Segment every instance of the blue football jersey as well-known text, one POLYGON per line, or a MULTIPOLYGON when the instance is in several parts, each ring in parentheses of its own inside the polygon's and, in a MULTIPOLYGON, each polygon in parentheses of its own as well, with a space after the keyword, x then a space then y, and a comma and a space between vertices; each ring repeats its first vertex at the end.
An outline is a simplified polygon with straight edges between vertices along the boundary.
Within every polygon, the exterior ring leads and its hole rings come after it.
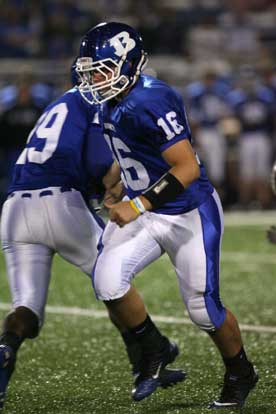
POLYGON ((65 93, 47 107, 29 135, 25 148, 19 157, 14 167, 13 177, 8 192, 19 190, 31 190, 54 186, 71 187, 85 193, 90 180, 93 179, 97 180, 105 174, 113 162, 113 156, 102 134, 102 130, 99 123, 98 107, 87 104, 81 97, 77 89, 73 88, 65 93))
POLYGON ((230 92, 227 98, 230 106, 232 108, 235 115, 240 122, 243 133, 265 133, 271 136, 273 134, 275 121, 274 122, 275 114, 275 99, 272 91, 267 88, 257 87, 251 94, 242 89, 237 89, 230 92))
POLYGON ((218 122, 227 114, 227 106, 225 100, 225 96, 226 86, 222 85, 218 82, 215 83, 211 86, 207 86, 202 82, 194 82, 189 85, 186 89, 186 93, 187 101, 189 109, 190 120, 198 124, 202 127, 208 128, 216 127, 218 122))
MULTIPOLYGON (((115 157, 121 166, 122 178, 126 188, 127 195, 132 198, 140 194, 154 183, 171 168, 162 157, 162 152, 179 141, 187 139, 191 142, 191 136, 182 100, 179 94, 165 83, 150 76, 142 75, 135 85, 123 100, 119 102, 113 101, 106 102, 103 107, 103 113, 104 135, 115 157)), ((177 214, 189 211, 199 206, 212 193, 213 188, 208 179, 203 165, 199 161, 201 173, 200 178, 194 182, 173 201, 153 211, 165 214, 177 214)))

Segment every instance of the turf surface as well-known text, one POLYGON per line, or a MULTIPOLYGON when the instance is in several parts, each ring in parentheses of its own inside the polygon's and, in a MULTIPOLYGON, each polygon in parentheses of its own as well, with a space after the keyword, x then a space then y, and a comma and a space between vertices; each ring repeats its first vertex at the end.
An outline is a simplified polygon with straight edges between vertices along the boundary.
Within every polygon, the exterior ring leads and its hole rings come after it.
MULTIPOLYGON (((174 365, 187 369, 188 379, 173 389, 159 390, 149 398, 139 403, 132 402, 130 395, 132 381, 129 367, 120 337, 105 317, 99 318, 48 313, 43 330, 37 340, 24 343, 19 353, 16 371, 13 375, 5 408, 5 414, 167 414, 172 413, 207 414, 211 411, 205 407, 218 395, 223 374, 223 368, 218 354, 208 337, 192 325, 158 323, 163 332, 179 344, 181 354, 174 365)), ((276 246, 269 245, 265 238, 265 226, 242 226, 238 227, 226 227, 222 250, 221 279, 221 295, 224 303, 232 309, 242 324, 276 326, 276 246)), ((246 331, 243 335, 247 351, 260 373, 260 382, 249 398, 243 414, 276 414, 275 394, 276 386, 276 333, 257 333, 246 331)), ((167 258, 164 257, 137 276, 136 284, 142 293, 151 314, 181 318, 187 316, 180 299, 174 274, 167 258)), ((103 305, 95 300, 89 280, 73 267, 56 256, 53 269, 48 305, 86 308, 104 310, 103 305)), ((6 303, 10 301, 3 260, 0 255, 0 303, 6 303)), ((6 313, 1 310, 0 317, 6 313)))

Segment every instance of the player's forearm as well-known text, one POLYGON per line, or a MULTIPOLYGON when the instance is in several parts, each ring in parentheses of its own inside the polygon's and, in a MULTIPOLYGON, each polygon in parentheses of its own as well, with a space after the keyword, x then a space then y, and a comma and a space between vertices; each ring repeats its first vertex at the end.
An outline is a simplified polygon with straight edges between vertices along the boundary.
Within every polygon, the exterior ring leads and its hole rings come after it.
POLYGON ((169 171, 183 186, 185 188, 189 187, 190 184, 194 181, 198 179, 200 175, 200 169, 198 164, 195 160, 194 162, 190 162, 187 166, 186 164, 182 165, 176 165, 172 167, 169 171))
POLYGON ((199 178, 200 174, 200 170, 197 158, 191 145, 188 140, 184 140, 175 144, 164 151, 162 155, 165 160, 171 167, 169 173, 171 174, 186 188, 194 181, 199 178))
POLYGON ((104 186, 105 186, 106 190, 108 190, 115 186, 120 180, 121 178, 120 172, 120 168, 117 162, 115 160, 114 162, 110 168, 105 176, 104 176, 102 181, 104 186))
POLYGON ((154 184, 141 195, 132 202, 132 206, 138 213, 143 213, 143 210, 149 210, 160 207, 166 203, 174 200, 194 181, 200 176, 200 169, 195 159, 195 162, 189 162, 188 165, 179 164, 175 165, 154 184), (142 206, 140 203, 141 200, 142 206))
POLYGON ((151 203, 145 196, 141 195, 139 197, 146 211, 148 211, 152 210, 152 205, 151 203))

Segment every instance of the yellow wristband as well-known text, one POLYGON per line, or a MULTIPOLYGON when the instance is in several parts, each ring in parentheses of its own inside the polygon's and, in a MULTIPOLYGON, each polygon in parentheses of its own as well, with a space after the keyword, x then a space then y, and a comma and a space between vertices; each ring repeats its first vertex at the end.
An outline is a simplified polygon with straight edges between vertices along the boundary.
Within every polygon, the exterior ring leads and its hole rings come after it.
POLYGON ((132 201, 134 200, 131 200, 129 201, 130 205, 137 214, 140 215, 141 213, 137 207, 136 206, 134 202, 132 201))

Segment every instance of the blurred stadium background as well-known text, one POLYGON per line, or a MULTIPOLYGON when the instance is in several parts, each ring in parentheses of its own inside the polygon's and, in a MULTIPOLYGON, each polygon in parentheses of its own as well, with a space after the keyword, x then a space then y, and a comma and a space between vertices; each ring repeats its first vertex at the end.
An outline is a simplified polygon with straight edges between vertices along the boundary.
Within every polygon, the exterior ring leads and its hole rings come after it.
MULTIPOLYGON (((245 414, 276 414, 275 387, 276 381, 275 344, 275 283, 276 271, 275 246, 267 244, 265 234, 269 223, 273 224, 275 203, 269 185, 270 169, 275 158, 276 72, 276 4, 275 0, 138 0, 1 0, 0 9, 0 206, 4 199, 13 165, 41 111, 51 100, 70 87, 70 65, 77 54, 80 37, 91 27, 103 21, 119 20, 133 25, 141 32, 150 58, 147 71, 165 80, 180 91, 184 98, 197 149, 205 163, 211 179, 221 195, 225 210, 231 210, 226 219, 226 231, 222 248, 222 299, 236 313, 241 323, 248 350, 262 375, 260 383, 248 402, 245 414), (272 210, 268 215, 263 210, 272 210)), ((221 388, 216 384, 222 375, 222 365, 206 336, 190 325, 183 325, 183 307, 180 300, 175 279, 167 259, 163 258, 145 271, 137 280, 150 312, 155 315, 163 330, 179 343, 182 353, 178 364, 187 368, 189 375, 187 382, 173 390, 161 391, 140 405, 130 402, 131 377, 120 339, 106 318, 102 304, 94 300, 89 280, 61 259, 56 257, 50 289, 47 321, 40 337, 23 345, 6 406, 6 412, 11 414, 115 414, 165 414, 170 413, 207 414, 206 405, 221 388)), ((0 254, 0 317, 9 309, 10 298, 3 258, 0 254)))
POLYGON ((269 171, 275 155, 276 69, 276 5, 274 0, 138 0, 81 0, 77 2, 73 0, 2 0, 0 13, 0 205, 3 200, 11 172, 11 168, 18 155, 35 120, 46 105, 59 94, 70 87, 70 65, 77 54, 80 38, 90 27, 103 21, 120 20, 135 26, 142 34, 150 58, 147 71, 167 81, 179 90, 184 98, 198 151, 205 163, 211 179, 220 193, 225 208, 238 209, 270 209, 274 204, 269 185, 269 171), (248 172, 248 163, 255 166, 255 170, 248 172))

